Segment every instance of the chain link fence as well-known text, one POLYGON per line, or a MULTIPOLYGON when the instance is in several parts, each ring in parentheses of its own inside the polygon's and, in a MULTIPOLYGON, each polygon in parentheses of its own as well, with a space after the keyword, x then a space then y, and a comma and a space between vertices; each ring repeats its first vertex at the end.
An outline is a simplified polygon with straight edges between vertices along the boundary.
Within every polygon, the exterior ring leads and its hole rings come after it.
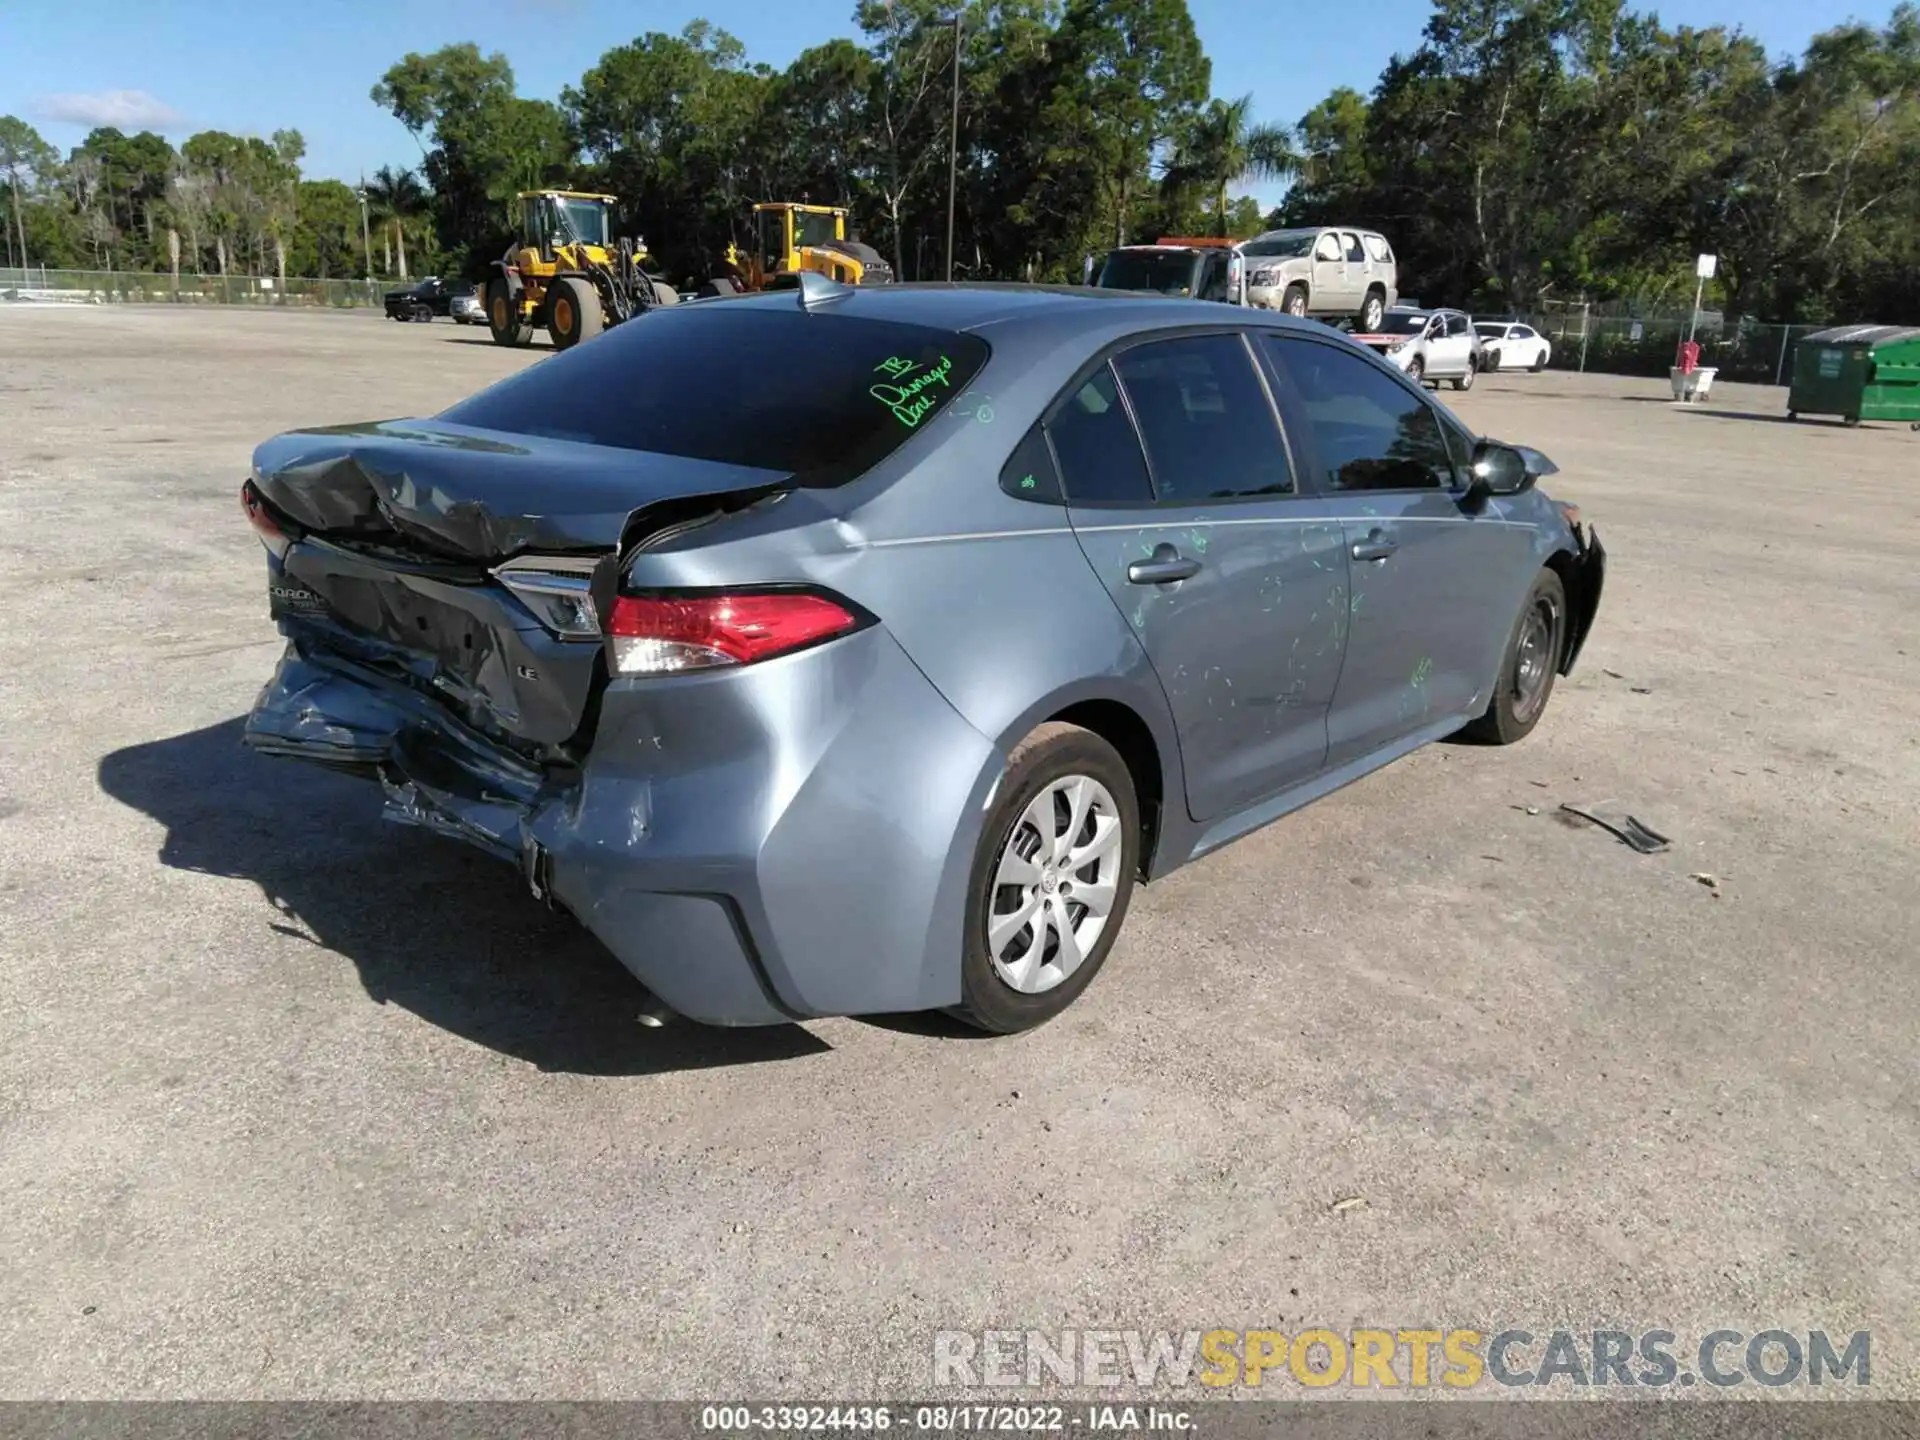
MULTIPOLYGON (((1634 317, 1583 312, 1578 306, 1525 317, 1525 321, 1552 341, 1551 368, 1664 378, 1678 361, 1678 349, 1688 336, 1690 317, 1684 314, 1653 317, 1634 317)), ((1716 368, 1719 380, 1784 385, 1791 379, 1794 343, 1827 324, 1765 324, 1744 320, 1729 326, 1717 312, 1703 312, 1693 336, 1700 346, 1700 366, 1716 368)))
POLYGON ((0 267, 0 300, 82 303, 170 303, 353 308, 382 306, 385 292, 402 284, 398 281, 184 274, 100 271, 0 267))

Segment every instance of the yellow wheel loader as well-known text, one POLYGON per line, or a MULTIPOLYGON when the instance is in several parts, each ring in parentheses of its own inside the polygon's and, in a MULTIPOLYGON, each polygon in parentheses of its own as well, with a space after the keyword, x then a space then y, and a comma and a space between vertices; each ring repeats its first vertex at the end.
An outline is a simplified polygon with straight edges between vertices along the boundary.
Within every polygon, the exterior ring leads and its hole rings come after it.
POLYGON ((869 245, 847 238, 847 211, 842 208, 790 202, 770 202, 753 206, 754 235, 750 249, 744 253, 730 244, 726 258, 732 274, 711 279, 699 292, 704 296, 791 287, 802 271, 812 271, 851 285, 891 283, 895 276, 885 259, 869 245))
POLYGON ((614 196, 549 189, 519 194, 520 234, 496 267, 501 273, 487 284, 485 302, 491 335, 498 345, 526 345, 538 328, 548 329, 555 349, 565 349, 661 304, 678 300, 671 288, 645 271, 645 243, 610 237, 614 196))

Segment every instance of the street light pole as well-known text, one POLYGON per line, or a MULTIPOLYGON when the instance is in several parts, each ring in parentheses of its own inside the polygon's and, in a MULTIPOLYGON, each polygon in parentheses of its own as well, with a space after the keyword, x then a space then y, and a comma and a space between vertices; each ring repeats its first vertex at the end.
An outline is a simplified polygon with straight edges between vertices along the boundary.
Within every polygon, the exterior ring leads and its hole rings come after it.
POLYGON ((952 118, 950 132, 950 153, 949 198, 946 255, 946 279, 949 284, 953 281, 955 216, 957 187, 957 159, 962 29, 962 13, 956 12, 951 22, 954 34, 952 118))
POLYGON ((370 283, 373 278, 371 258, 370 235, 368 219, 368 197, 365 188, 363 175, 361 186, 356 192, 361 211, 366 274, 370 283))

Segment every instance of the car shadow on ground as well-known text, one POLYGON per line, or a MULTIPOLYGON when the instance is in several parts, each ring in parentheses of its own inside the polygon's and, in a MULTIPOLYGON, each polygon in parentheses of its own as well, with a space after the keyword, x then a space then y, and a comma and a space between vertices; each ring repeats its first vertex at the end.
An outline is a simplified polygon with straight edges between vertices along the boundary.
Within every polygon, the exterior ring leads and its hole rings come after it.
MULTIPOLYGON (((496 345, 489 334, 477 336, 458 334, 440 336, 443 343, 462 345, 485 345, 491 347, 496 345)), ((541 337, 536 340, 518 348, 531 349, 550 349, 554 348, 546 337, 541 337)))
POLYGON ((257 885, 281 918, 261 925, 260 945, 271 954, 292 956, 301 940, 353 961, 367 994, 476 1043, 549 1071, 597 1075, 637 1075, 795 1058, 832 1049, 799 1025, 720 1030, 682 1020, 651 1030, 636 1021, 646 992, 582 926, 534 901, 512 868, 449 840, 381 822, 378 790, 365 781, 289 761, 266 759, 242 747, 239 717, 204 729, 119 750, 102 759, 97 776, 104 792, 165 826, 159 859, 172 868, 245 880, 257 885))

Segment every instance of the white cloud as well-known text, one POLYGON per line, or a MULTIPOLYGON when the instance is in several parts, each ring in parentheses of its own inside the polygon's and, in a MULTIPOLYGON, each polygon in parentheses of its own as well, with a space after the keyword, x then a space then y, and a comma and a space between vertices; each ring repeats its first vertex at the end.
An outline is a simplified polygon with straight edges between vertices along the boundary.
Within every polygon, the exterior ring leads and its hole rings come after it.
POLYGON ((138 90, 116 90, 91 93, 70 93, 39 96, 31 107, 37 118, 51 122, 68 123, 89 128, 110 126, 124 130, 170 130, 185 126, 185 116, 147 92, 138 90))

